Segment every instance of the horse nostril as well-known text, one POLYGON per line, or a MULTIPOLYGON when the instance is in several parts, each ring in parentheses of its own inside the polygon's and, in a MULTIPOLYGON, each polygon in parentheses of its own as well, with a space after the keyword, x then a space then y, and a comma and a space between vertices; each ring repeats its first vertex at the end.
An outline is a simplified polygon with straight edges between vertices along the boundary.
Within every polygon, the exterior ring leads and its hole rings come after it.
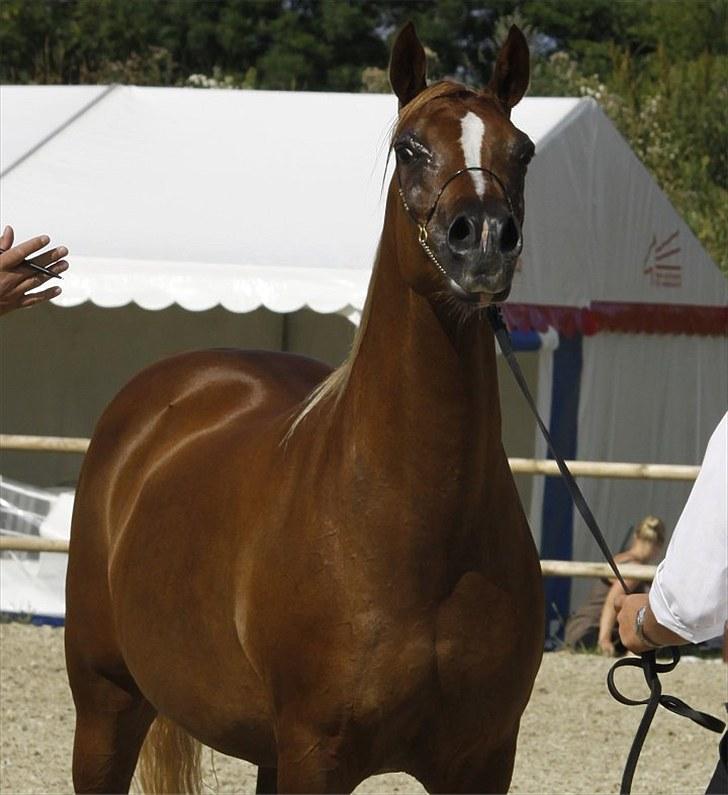
POLYGON ((514 251, 520 244, 520 233, 517 225, 512 216, 509 216, 501 228, 499 240, 499 245, 501 253, 508 254, 514 251))
POLYGON ((455 253, 463 253, 472 249, 476 241, 475 227, 472 221, 466 215, 459 215, 451 225, 448 234, 448 245, 455 253))

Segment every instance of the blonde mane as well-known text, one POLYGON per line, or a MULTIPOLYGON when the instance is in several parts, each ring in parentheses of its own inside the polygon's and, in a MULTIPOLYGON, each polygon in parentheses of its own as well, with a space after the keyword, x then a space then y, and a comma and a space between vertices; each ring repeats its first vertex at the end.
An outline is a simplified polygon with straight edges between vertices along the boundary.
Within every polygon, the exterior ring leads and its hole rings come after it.
MULTIPOLYGON (((335 407, 344 391, 363 339, 371 312, 372 291, 369 290, 363 307, 361 319, 353 340, 351 349, 345 361, 337 368, 306 397, 293 416, 292 422, 283 440, 284 444, 290 439, 299 425, 312 410, 318 405, 329 398, 333 399, 332 407, 335 407)), ((377 254, 372 275, 372 280, 377 268, 378 258, 377 254)))
MULTIPOLYGON (((290 439, 299 425, 312 410, 325 401, 331 399, 331 409, 335 408, 346 388, 348 380, 362 343, 371 313, 372 295, 371 285, 375 276, 379 261, 379 252, 377 252, 367 295, 360 323, 355 335, 350 352, 345 361, 308 395, 293 416, 291 424, 283 440, 283 445, 290 439)), ((404 107, 400 109, 399 115, 392 128, 388 149, 387 164, 395 141, 400 132, 421 109, 426 104, 436 99, 472 96, 476 93, 461 84, 450 80, 444 80, 427 87, 404 107)))

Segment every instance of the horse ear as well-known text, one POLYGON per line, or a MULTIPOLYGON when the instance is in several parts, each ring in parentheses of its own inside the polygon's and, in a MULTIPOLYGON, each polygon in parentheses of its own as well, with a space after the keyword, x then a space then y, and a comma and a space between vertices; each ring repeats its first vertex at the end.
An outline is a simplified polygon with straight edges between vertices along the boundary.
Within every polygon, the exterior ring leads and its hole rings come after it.
POLYGON ((499 99, 508 113, 522 98, 528 86, 530 73, 528 44, 521 30, 516 26, 512 24, 507 39, 499 51, 492 76, 488 86, 499 99))
POLYGON ((397 35, 392 48, 389 70, 389 77, 392 88, 398 97, 400 110, 426 87, 426 57, 424 49, 416 33, 415 28, 412 22, 408 22, 397 35))

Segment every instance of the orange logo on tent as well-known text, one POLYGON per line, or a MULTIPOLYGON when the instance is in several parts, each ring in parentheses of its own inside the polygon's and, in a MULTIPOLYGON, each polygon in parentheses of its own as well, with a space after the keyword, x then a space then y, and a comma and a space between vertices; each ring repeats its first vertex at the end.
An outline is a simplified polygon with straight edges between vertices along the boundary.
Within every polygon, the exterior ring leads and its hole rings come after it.
POLYGON ((658 244, 656 235, 653 235, 652 241, 643 260, 643 273, 649 275, 651 285, 659 287, 680 287, 682 283, 681 276, 681 264, 677 258, 681 250, 678 239, 679 230, 678 229, 658 244))

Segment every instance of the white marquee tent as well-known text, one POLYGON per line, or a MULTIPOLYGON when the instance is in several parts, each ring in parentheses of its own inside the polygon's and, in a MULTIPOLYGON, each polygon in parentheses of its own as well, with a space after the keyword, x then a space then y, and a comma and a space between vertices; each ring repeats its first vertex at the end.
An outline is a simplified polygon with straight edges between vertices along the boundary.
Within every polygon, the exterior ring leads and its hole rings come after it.
MULTIPOLYGON (((71 249, 71 267, 56 304, 3 319, 3 431, 87 436, 102 406, 130 374, 154 358, 181 348, 222 344, 306 351, 336 364, 345 354, 361 309, 382 220, 388 135, 397 112, 393 96, 89 86, 4 86, 0 88, 0 154, 2 223, 12 223, 20 240, 42 232, 71 249)), ((525 247, 505 316, 526 350, 522 357, 540 406, 567 458, 698 464, 710 433, 728 404, 728 290, 725 279, 594 100, 527 98, 514 110, 514 122, 532 137, 538 149, 527 179, 525 247)), ((650 511, 674 524, 690 485, 586 480, 581 483, 614 548, 621 544, 628 526, 650 511)), ((599 558, 556 481, 538 479, 522 488, 543 557, 599 558)), ((505 383, 506 447, 511 454, 544 456, 545 450, 519 396, 505 383)), ((45 484, 72 477, 78 462, 6 452, 1 470, 12 477, 45 484)), ((568 609, 568 580, 548 594, 560 613, 568 609)))

